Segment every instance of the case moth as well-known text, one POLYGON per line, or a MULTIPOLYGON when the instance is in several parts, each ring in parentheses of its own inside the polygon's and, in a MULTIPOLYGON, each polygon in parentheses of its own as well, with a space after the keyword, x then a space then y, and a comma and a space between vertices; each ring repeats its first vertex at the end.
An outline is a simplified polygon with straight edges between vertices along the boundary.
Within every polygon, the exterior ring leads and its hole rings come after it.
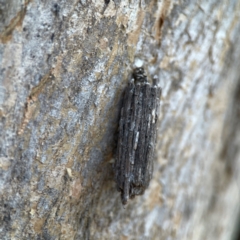
POLYGON ((141 195, 149 185, 149 183, 152 177, 154 153, 155 145, 159 103, 160 103, 161 88, 156 85, 156 81, 155 80, 151 86, 148 81, 143 68, 135 68, 132 75, 132 79, 129 83, 125 91, 119 125, 119 130, 117 152, 114 167, 116 185, 121 194, 122 203, 127 204, 128 200, 133 198, 137 195, 141 195))

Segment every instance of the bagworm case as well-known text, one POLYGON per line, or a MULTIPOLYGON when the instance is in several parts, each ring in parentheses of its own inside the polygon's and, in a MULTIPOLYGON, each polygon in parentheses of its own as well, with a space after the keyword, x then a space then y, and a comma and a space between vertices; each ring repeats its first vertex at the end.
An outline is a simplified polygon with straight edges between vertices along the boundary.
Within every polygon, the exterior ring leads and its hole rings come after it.
POLYGON ((152 177, 154 152, 155 146, 159 103, 160 103, 161 88, 154 83, 151 85, 147 82, 147 78, 144 72, 143 68, 136 68, 133 73, 132 78, 125 91, 119 125, 119 133, 116 160, 114 166, 116 184, 118 189, 121 193, 122 203, 126 204, 129 198, 133 198, 137 195, 141 195, 149 185, 149 183, 152 177))

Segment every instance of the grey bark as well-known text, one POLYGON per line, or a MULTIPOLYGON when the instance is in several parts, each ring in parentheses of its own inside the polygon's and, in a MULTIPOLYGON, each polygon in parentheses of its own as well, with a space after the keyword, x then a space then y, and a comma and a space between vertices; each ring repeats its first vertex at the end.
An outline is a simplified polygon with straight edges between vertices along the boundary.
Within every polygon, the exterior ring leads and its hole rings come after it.
POLYGON ((240 54, 240 36, 239 1, 161 1, 76 1, 38 1, 5 1, 0 2, 0 82, 0 239, 213 239, 237 239, 239 220, 240 112, 240 76, 239 72, 240 54), (122 93, 126 85, 134 63, 143 62, 149 76, 158 75, 162 89, 161 104, 153 178, 145 194, 136 198, 123 208, 113 178, 112 163, 116 149, 117 131, 122 93))

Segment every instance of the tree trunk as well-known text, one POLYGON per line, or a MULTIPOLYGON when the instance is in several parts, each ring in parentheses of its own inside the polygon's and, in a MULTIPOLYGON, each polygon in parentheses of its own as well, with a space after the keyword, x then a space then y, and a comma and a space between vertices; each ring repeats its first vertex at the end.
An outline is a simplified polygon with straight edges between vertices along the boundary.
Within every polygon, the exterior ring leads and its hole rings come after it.
POLYGON ((168 0, 158 1, 111 1, 71 1, 29 0, 21 1, 5 0, 0 5, 0 81, 0 145, 0 239, 182 239, 237 239, 239 222, 240 150, 240 23, 239 19, 240 1, 222 1, 224 0, 176 2, 168 0), (136 197, 123 207, 114 180, 112 164, 115 156, 122 95, 134 66, 141 64, 150 77, 157 76, 162 90, 153 177, 144 195, 136 197))

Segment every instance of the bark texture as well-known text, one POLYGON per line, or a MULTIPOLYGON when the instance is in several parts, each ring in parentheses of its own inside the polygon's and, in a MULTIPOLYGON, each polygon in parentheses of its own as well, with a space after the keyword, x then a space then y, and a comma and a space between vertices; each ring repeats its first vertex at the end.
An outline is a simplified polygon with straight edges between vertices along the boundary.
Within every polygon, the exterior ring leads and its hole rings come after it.
POLYGON ((190 1, 151 0, 113 1, 64 0, 60 1, 42 0, 23 1, 3 0, 0 4, 0 199, 0 239, 182 239, 237 239, 239 222, 240 150, 240 77, 239 71, 240 57, 240 2, 236 0, 190 1), (158 75, 162 89, 160 116, 158 121, 157 154, 154 164, 153 178, 144 195, 136 198, 123 209, 119 193, 116 191, 111 163, 116 150, 117 132, 122 95, 134 63, 142 62, 149 76, 158 75))

